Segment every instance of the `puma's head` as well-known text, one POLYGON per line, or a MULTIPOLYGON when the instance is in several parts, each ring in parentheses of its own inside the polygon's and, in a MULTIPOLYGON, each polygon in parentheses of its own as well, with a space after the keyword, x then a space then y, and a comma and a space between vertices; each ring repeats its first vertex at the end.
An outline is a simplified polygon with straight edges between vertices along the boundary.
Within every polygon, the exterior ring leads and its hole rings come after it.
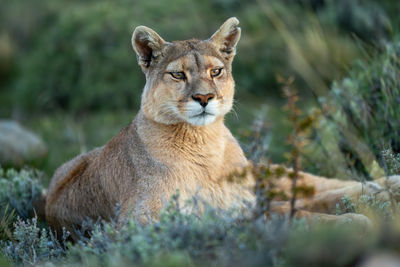
POLYGON ((235 48, 240 36, 239 21, 235 18, 230 18, 208 40, 190 40, 169 42, 165 41, 153 30, 144 26, 138 26, 135 30, 132 37, 132 44, 138 58, 139 63, 146 77, 146 83, 142 97, 142 110, 147 117, 157 122, 167 124, 174 124, 184 122, 199 126, 207 125, 222 117, 230 111, 233 102, 234 88, 234 82, 231 71, 231 65, 235 52, 235 48))

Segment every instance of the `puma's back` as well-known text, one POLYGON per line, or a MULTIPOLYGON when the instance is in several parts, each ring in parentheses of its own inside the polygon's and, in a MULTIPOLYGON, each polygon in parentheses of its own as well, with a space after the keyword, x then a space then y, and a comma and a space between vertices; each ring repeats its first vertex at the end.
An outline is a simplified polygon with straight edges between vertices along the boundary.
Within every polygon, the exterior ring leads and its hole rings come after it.
POLYGON ((242 151, 223 122, 224 115, 230 111, 233 102, 234 88, 231 67, 236 45, 240 37, 237 18, 231 18, 208 40, 194 40, 166 42, 155 31, 143 26, 137 27, 133 33, 132 44, 146 78, 146 82, 142 95, 141 108, 134 120, 103 147, 78 156, 60 167, 55 173, 49 188, 46 206, 46 216, 49 223, 56 228, 78 225, 87 218, 109 218, 113 216, 115 205, 121 204, 122 218, 129 214, 140 219, 147 215, 155 217, 165 201, 179 189, 182 201, 196 194, 217 207, 226 208, 239 203, 237 199, 253 199, 252 194, 242 185, 226 182, 226 176, 247 163, 242 151))

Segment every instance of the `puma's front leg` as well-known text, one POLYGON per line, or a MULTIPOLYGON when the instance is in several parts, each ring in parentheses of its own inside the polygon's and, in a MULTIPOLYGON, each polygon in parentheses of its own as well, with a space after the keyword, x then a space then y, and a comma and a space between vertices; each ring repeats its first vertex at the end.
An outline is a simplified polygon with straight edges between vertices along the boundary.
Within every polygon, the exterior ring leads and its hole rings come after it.
POLYGON ((358 182, 354 182, 354 184, 341 188, 330 190, 324 191, 316 194, 310 199, 302 199, 297 202, 300 208, 311 211, 316 212, 328 213, 332 214, 336 213, 336 204, 345 196, 350 197, 352 200, 357 201, 361 195, 375 195, 379 194, 383 192, 383 188, 378 184, 374 182, 368 182, 364 183, 358 182))
MULTIPOLYGON (((373 225, 369 218, 364 215, 360 214, 352 213, 348 213, 340 215, 336 215, 316 212, 301 209, 300 205, 296 204, 296 211, 294 215, 297 218, 305 218, 309 223, 318 222, 326 223, 341 224, 349 222, 353 222, 359 225, 364 227, 364 229, 368 229, 373 225)), ((290 210, 290 203, 287 201, 275 201, 271 203, 271 211, 282 215, 285 214, 289 214, 290 210)))
POLYGON ((299 204, 303 205, 308 210, 319 212, 335 213, 336 209, 336 204, 340 201, 342 197, 347 196, 356 201, 357 201, 362 194, 369 195, 374 195, 379 201, 386 201, 392 198, 397 202, 400 201, 400 176, 396 176, 384 177, 374 181, 370 181, 363 183, 355 181, 344 181, 336 179, 331 179, 320 177, 306 173, 301 173, 301 178, 299 184, 303 183, 309 186, 314 186, 315 194, 311 200, 301 200, 299 204))
POLYGON ((383 192, 377 195, 377 197, 381 200, 388 200, 392 198, 397 202, 399 202, 400 200, 400 178, 399 174, 394 176, 386 177, 381 178, 375 181, 385 190, 383 192))
MULTIPOLYGON (((316 194, 327 191, 346 187, 359 184, 360 183, 356 181, 342 180, 336 179, 323 177, 300 171, 298 175, 297 185, 302 186, 313 187, 316 194)), ((278 179, 277 183, 277 187, 284 192, 289 195, 291 194, 292 186, 292 179, 286 175, 278 179)), ((284 166, 273 164, 271 167, 272 171, 278 168, 282 168, 284 166)), ((284 168, 286 174, 293 172, 292 168, 284 168)))

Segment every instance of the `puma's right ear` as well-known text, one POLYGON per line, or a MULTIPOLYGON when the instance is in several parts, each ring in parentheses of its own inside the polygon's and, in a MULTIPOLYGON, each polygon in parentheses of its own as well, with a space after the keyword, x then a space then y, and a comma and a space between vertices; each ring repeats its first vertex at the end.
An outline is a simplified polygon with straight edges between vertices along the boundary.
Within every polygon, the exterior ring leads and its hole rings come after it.
POLYGON ((144 68, 148 68, 153 62, 161 53, 163 49, 167 42, 162 39, 155 31, 147 27, 143 26, 137 26, 133 33, 132 40, 132 44, 133 48, 137 55, 138 59, 138 63, 144 68))
POLYGON ((224 55, 226 59, 231 59, 234 57, 236 50, 236 46, 240 38, 241 32, 240 26, 238 28, 239 21, 237 18, 233 17, 225 21, 221 27, 213 34, 209 40, 215 44, 219 49, 220 52, 224 55))

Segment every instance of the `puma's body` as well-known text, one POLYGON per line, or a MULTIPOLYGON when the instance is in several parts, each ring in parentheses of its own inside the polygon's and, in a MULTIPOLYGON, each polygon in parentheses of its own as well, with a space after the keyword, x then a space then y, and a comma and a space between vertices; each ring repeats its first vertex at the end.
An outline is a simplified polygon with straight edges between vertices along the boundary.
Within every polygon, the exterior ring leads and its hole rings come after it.
MULTIPOLYGON (((146 77, 146 83, 142 96, 140 111, 132 123, 105 145, 86 154, 80 155, 61 166, 55 173, 50 185, 46 201, 46 219, 52 227, 58 229, 65 227, 71 231, 74 226, 78 226, 87 218, 95 219, 100 218, 108 219, 114 216, 117 204, 121 205, 121 219, 129 215, 143 221, 157 216, 163 204, 179 189, 182 202, 196 194, 203 200, 215 206, 223 209, 241 205, 245 201, 254 202, 255 198, 251 191, 251 185, 254 180, 248 175, 239 183, 227 181, 227 176, 249 165, 239 145, 222 121, 232 107, 234 91, 234 83, 231 71, 231 65, 235 52, 235 48, 240 36, 237 18, 231 18, 209 39, 204 41, 194 40, 167 42, 151 29, 140 25, 135 29, 132 40, 133 48, 137 54, 139 63, 146 77)), ((332 208, 345 193, 355 198, 363 192, 377 192, 381 187, 370 184, 364 187, 359 183, 333 180, 302 173, 302 182, 316 187, 316 194, 312 200, 298 200, 298 207, 305 210, 324 212, 332 212, 332 208)), ((278 184, 285 192, 290 193, 291 180, 283 177, 278 184)), ((286 211, 288 203, 276 203, 271 206, 276 210, 286 211)), ((399 188, 399 179, 395 178, 392 183, 395 187, 399 188)))
POLYGON ((196 194, 202 199, 206 200, 216 207, 225 208, 231 207, 240 203, 239 197, 246 198, 251 201, 252 197, 249 186, 227 182, 224 178, 238 168, 246 165, 247 161, 236 141, 220 119, 215 121, 212 127, 194 127, 188 124, 174 125, 160 125, 145 118, 140 112, 130 125, 124 129, 105 146, 79 156, 60 167, 55 174, 49 188, 49 194, 46 213, 48 222, 56 227, 78 224, 88 217, 96 219, 97 217, 108 218, 113 217, 117 203, 121 204, 122 215, 129 211, 140 219, 144 215, 156 216, 163 204, 179 189, 181 199, 185 200, 196 194))
POLYGON ((231 64, 240 35, 237 19, 231 18, 209 39, 204 41, 194 40, 167 42, 151 29, 140 25, 135 29, 132 39, 132 44, 146 78, 146 84, 142 95, 141 108, 135 120, 103 147, 77 157, 60 167, 55 173, 49 188, 46 203, 46 220, 55 228, 76 226, 87 218, 113 218, 117 204, 121 204, 121 215, 123 219, 128 214, 140 220, 157 216, 163 203, 179 190, 182 202, 196 194, 202 199, 217 207, 224 208, 240 205, 241 200, 254 200, 249 184, 246 180, 239 184, 228 182, 225 178, 236 169, 246 166, 247 161, 240 147, 223 122, 224 115, 233 107, 234 83, 231 73, 231 64))

